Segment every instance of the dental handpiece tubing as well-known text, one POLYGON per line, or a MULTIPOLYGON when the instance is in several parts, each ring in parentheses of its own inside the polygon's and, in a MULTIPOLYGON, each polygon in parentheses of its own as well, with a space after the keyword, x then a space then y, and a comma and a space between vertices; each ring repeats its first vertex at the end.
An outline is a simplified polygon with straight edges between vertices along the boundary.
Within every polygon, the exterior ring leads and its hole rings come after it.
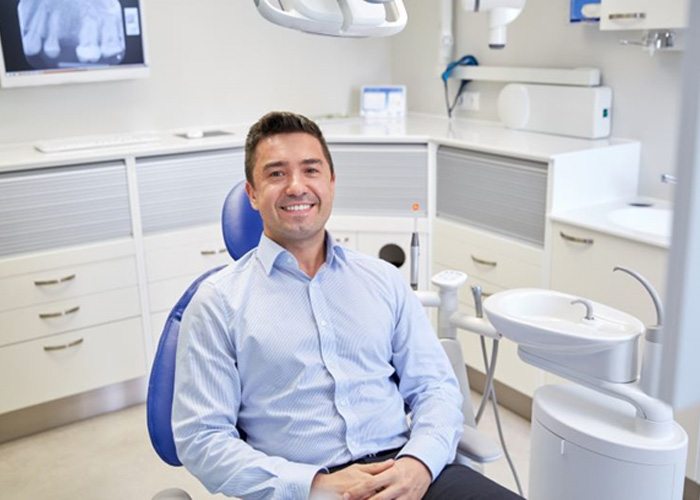
POLYGON ((418 286, 418 277, 419 255, 419 239, 418 234, 415 230, 411 235, 410 256, 411 261, 410 264, 410 285, 413 290, 417 290, 418 286))

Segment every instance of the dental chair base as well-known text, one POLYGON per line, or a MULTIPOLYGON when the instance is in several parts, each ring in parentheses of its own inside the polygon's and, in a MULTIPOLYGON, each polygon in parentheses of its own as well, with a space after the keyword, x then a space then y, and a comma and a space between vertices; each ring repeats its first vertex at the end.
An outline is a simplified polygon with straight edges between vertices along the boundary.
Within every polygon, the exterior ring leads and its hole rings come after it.
POLYGON ((662 435, 640 433, 636 425, 638 417, 634 407, 630 404, 583 387, 572 385, 549 385, 536 390, 533 401, 529 497, 538 500, 616 500, 620 499, 651 500, 681 500, 683 493, 687 440, 687 435, 679 424, 672 421, 670 431, 662 435))

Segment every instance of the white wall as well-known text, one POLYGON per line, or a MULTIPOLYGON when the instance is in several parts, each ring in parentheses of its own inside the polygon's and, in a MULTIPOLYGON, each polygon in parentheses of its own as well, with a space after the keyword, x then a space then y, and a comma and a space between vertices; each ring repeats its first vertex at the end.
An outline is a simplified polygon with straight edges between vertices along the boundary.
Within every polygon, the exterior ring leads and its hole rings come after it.
POLYGON ((0 90, 0 143, 26 141, 43 138, 136 130, 173 128, 200 125, 238 123, 254 120, 265 112, 274 109, 290 109, 311 115, 355 112, 359 86, 368 83, 385 83, 390 80, 390 41, 383 39, 361 40, 321 38, 277 27, 264 20, 256 11, 252 0, 144 0, 146 26, 150 44, 151 75, 148 79, 0 90))
MULTIPOLYGON (((660 173, 675 171, 679 113, 681 52, 668 52, 651 57, 638 48, 621 46, 617 39, 641 36, 641 32, 601 32, 596 24, 569 24, 569 2, 565 0, 528 0, 521 16, 508 27, 508 46, 501 51, 488 49, 488 15, 463 12, 456 0, 455 19, 456 58, 469 53, 476 56, 482 66, 595 67, 602 69, 603 84, 613 88, 612 136, 639 139, 642 143, 642 167, 639 190, 641 194, 664 198, 671 197, 673 188, 659 182, 660 173)), ((409 23, 404 32, 392 39, 392 75, 394 82, 406 84, 409 90, 409 107, 410 111, 445 114, 444 95, 439 73, 445 68, 438 67, 439 17, 439 1, 405 0, 409 14, 409 23)), ((481 110, 476 113, 459 113, 456 115, 491 120, 497 120, 495 103, 501 84, 472 82, 467 89, 481 92, 481 110)))

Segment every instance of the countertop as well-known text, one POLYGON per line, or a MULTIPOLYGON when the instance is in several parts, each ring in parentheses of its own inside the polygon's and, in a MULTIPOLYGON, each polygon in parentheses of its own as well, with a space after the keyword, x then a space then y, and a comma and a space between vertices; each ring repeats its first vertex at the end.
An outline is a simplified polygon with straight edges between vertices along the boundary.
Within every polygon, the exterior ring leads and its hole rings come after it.
POLYGON ((672 204, 668 201, 650 198, 637 198, 629 200, 619 200, 614 202, 590 206, 583 208, 549 215, 550 220, 580 227, 668 249, 671 241, 671 218, 672 204), (629 209, 639 212, 640 221, 644 219, 646 210, 663 211, 668 211, 668 224, 663 230, 657 231, 652 230, 642 231, 616 222, 611 216, 615 211, 629 209), (634 206, 641 204, 650 206, 634 206))
MULTIPOLYGON (((317 120, 329 143, 432 143, 504 155, 510 155, 537 161, 548 161, 552 156, 636 142, 623 139, 611 139, 589 140, 507 129, 501 123, 493 122, 454 119, 450 120, 439 116, 418 114, 410 114, 403 120, 367 120, 360 118, 317 120)), ((33 143, 13 143, 0 145, 0 172, 58 166, 87 161, 106 161, 128 157, 137 157, 217 149, 229 147, 242 147, 250 124, 238 124, 210 128, 202 127, 203 131, 215 130, 227 133, 223 135, 193 139, 183 137, 187 129, 150 132, 158 134, 158 141, 124 146, 57 153, 43 153, 36 150, 33 143)))
MULTIPOLYGON (((441 116, 412 113, 404 119, 379 119, 367 120, 362 118, 316 119, 329 143, 406 144, 424 144, 429 143, 545 162, 557 156, 589 150, 626 145, 637 141, 613 138, 590 140, 508 129, 498 122, 455 119, 450 120, 441 116)), ((190 139, 185 137, 186 129, 162 131, 142 131, 156 134, 159 138, 155 142, 59 153, 42 153, 35 148, 33 143, 13 143, 0 145, 0 173, 15 171, 55 167, 85 162, 99 162, 129 158, 212 150, 235 147, 243 147, 249 124, 241 124, 200 128, 203 132, 212 131, 225 133, 208 137, 190 139)), ((629 200, 622 200, 613 203, 550 215, 551 219, 655 245, 668 247, 669 239, 620 227, 610 222, 607 216, 609 212, 625 205, 629 200)), ((668 207, 668 202, 654 201, 658 203, 668 207)))

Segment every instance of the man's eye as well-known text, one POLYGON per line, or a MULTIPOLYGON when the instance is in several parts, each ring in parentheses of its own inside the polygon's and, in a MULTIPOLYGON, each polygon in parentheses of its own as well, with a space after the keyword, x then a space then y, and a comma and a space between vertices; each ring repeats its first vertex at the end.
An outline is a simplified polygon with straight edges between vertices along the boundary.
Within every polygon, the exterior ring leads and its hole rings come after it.
POLYGON ((283 172, 279 171, 271 171, 269 175, 271 177, 281 177, 283 174, 283 172))
POLYGON ((318 173, 319 171, 319 169, 315 167, 310 167, 307 169, 307 173, 314 174, 318 173))

